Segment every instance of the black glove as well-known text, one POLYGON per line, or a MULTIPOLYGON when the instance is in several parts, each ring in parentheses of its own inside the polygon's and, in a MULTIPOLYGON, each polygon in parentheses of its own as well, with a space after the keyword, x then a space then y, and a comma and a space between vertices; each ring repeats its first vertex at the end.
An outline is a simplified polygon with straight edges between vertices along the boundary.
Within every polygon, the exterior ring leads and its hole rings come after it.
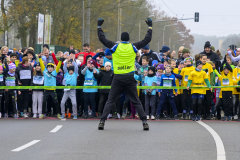
POLYGON ((61 57, 60 60, 61 61, 63 62, 65 59, 64 57, 61 57))
POLYGON ((147 18, 147 21, 145 21, 149 27, 152 27, 152 19, 151 18, 147 18))
POLYGON ((104 20, 103 18, 99 18, 98 21, 98 27, 99 27, 103 24, 104 20))
POLYGON ((208 69, 206 69, 205 72, 208 73, 208 69))
POLYGON ((213 67, 213 71, 214 70, 217 68, 213 67))
POLYGON ((38 58, 41 58, 43 56, 39 55, 38 58))

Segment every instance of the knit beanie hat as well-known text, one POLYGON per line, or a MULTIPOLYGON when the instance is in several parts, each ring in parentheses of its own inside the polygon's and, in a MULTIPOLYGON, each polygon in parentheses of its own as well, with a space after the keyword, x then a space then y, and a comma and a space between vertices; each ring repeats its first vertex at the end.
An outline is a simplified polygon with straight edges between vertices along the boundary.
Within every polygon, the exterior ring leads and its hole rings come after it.
POLYGON ((92 59, 92 55, 87 55, 86 58, 86 62, 90 56, 92 59))
POLYGON ((0 66, 0 70, 3 70, 3 68, 1 64, 0 66))
POLYGON ((149 50, 149 44, 147 44, 147 45, 142 48, 142 49, 147 50, 149 50))
POLYGON ((163 64, 159 64, 157 67, 157 69, 165 70, 164 69, 164 65, 163 64))
POLYGON ((190 60, 192 65, 193 63, 193 62, 192 58, 188 57, 189 58, 185 58, 184 61, 185 63, 186 60, 190 60))
POLYGON ((128 32, 123 32, 121 35, 121 40, 124 41, 129 41, 130 40, 128 32))
POLYGON ((97 64, 95 60, 93 59, 92 59, 87 63, 92 64, 97 68, 97 64))
POLYGON ((9 66, 9 70, 17 68, 16 67, 16 65, 14 63, 10 63, 9 66))
POLYGON ((104 66, 104 67, 109 66, 111 67, 111 63, 110 62, 106 62, 104 66))
POLYGON ((104 55, 107 56, 112 56, 112 53, 108 47, 104 52, 104 55))
POLYGON ((211 48, 211 45, 209 41, 207 41, 204 46, 204 50, 206 48, 211 48))
POLYGON ((197 62, 196 60, 196 67, 200 66, 199 65, 203 64, 202 61, 198 60, 197 62))
POLYGON ((152 77, 156 75, 156 71, 155 67, 151 66, 149 68, 148 66, 148 71, 151 70, 153 71, 153 74, 148 74, 149 77, 152 77))
POLYGON ((157 67, 155 66, 159 63, 158 62, 157 60, 153 60, 152 62, 152 66, 157 67))
POLYGON ((182 55, 184 55, 186 53, 190 53, 190 52, 188 48, 184 48, 182 51, 182 55))
POLYGON ((164 45, 162 48, 162 53, 164 53, 170 50, 170 48, 169 47, 164 45))
POLYGON ((74 71, 74 66, 69 66, 67 69, 69 73, 70 70, 74 71))

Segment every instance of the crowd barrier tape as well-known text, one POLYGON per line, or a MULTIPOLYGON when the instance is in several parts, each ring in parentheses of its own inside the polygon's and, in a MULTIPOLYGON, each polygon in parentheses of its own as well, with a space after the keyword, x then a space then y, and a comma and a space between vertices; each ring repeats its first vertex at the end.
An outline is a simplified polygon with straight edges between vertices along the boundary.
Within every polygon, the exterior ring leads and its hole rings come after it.
MULTIPOLYGON (((37 89, 111 89, 111 86, 0 86, 0 89, 34 89, 32 90, 37 89)), ((137 89, 185 89, 188 87, 172 87, 154 86, 137 86, 137 89)), ((211 88, 215 89, 216 88, 235 88, 240 87, 240 85, 236 85, 232 86, 212 86, 211 88)), ((190 87, 190 89, 208 89, 208 87, 190 87)))

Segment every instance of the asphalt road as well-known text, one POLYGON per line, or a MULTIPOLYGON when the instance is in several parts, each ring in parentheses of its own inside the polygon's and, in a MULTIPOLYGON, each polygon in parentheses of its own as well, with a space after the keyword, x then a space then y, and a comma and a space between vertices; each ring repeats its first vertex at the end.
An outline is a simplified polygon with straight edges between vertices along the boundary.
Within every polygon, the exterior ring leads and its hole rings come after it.
MULTIPOLYGON (((38 119, 0 119, 0 159, 13 160, 17 160, 21 159, 28 160, 73 160, 77 159, 86 160, 129 159, 127 160, 137 159, 150 160, 154 159, 173 160, 217 160, 217 154, 216 143, 213 137, 209 131, 197 122, 187 121, 149 121, 150 131, 143 131, 141 121, 137 120, 110 120, 106 121, 105 130, 101 131, 97 130, 99 120, 74 120, 68 119, 65 121, 54 119, 46 119, 42 120, 38 119), (12 151, 34 140, 40 140, 40 141, 26 148, 19 151, 12 151), (50 133, 58 125, 63 126, 54 133, 50 133)), ((220 137, 224 146, 226 154, 226 159, 240 160, 240 122, 202 121, 214 130, 220 137)))

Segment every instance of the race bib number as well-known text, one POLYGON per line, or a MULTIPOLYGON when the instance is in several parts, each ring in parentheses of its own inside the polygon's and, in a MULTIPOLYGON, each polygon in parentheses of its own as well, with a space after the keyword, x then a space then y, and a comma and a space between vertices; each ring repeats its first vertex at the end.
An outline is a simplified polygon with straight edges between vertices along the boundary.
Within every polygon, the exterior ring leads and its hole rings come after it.
POLYGON ((185 75, 184 81, 188 81, 188 75, 185 75))
POLYGON ((172 86, 172 80, 163 80, 163 86, 170 87, 172 86))
POLYGON ((33 82, 34 84, 43 85, 44 81, 44 77, 42 76, 33 76, 33 82))
POLYGON ((92 86, 94 81, 95 80, 85 80, 84 83, 85 86, 92 86))
POLYGON ((64 89, 64 91, 69 91, 71 89, 64 89))
POLYGON ((227 78, 223 78, 222 83, 223 81, 223 85, 229 85, 229 79, 227 78))
POLYGON ((3 75, 0 75, 0 82, 4 81, 3 80, 3 75))
POLYGON ((237 79, 239 79, 240 75, 240 73, 237 73, 237 79))
POLYGON ((6 84, 6 86, 15 86, 15 77, 7 77, 5 82, 6 84))
POLYGON ((18 73, 20 74, 20 78, 21 80, 24 79, 31 79, 31 71, 29 70, 22 70, 18 73))

